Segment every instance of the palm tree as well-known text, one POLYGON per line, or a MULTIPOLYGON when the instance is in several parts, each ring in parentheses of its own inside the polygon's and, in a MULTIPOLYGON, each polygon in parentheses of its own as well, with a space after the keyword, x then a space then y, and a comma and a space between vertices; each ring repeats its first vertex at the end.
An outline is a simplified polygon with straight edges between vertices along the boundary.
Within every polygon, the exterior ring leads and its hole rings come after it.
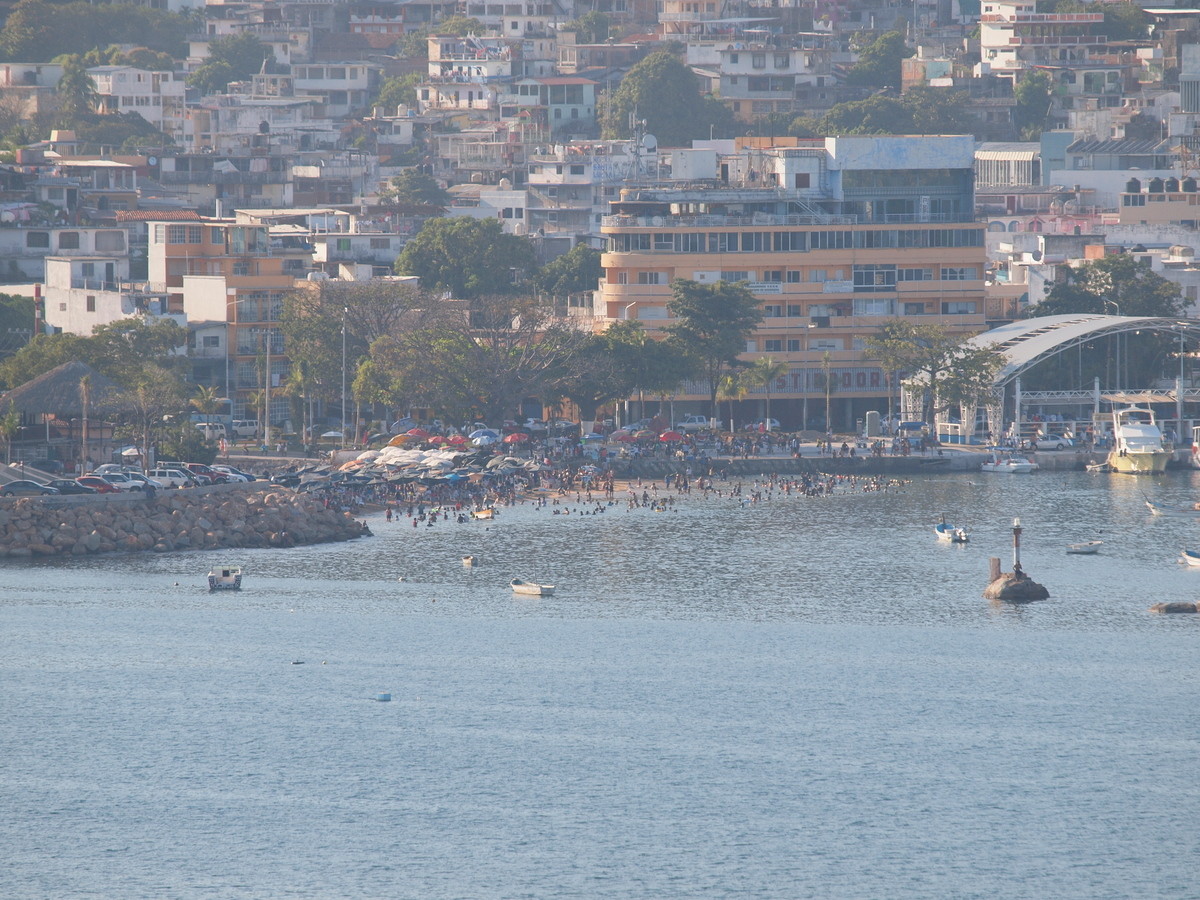
POLYGON ((769 426, 771 418, 771 398, 772 388, 775 382, 786 375, 790 370, 790 365, 766 355, 755 360, 747 374, 751 377, 756 385, 764 387, 766 394, 766 408, 765 417, 769 426))
POLYGON ((3 437, 6 449, 6 462, 11 464, 11 445, 20 428, 20 416, 14 406, 10 406, 4 417, 0 417, 0 437, 3 437))
POLYGON ((833 390, 833 385, 831 377, 831 354, 826 350, 823 354, 821 365, 823 372, 823 378, 825 393, 825 428, 826 434, 831 434, 831 394, 833 390))
POLYGON ((197 395, 189 400, 189 404, 199 413, 205 416, 205 425, 211 424, 211 417, 219 411, 225 400, 220 396, 220 392, 216 386, 198 387, 197 395))
POLYGON ((718 381, 717 394, 718 401, 723 400, 729 400, 730 428, 731 432, 735 431, 733 402, 744 398, 748 392, 749 384, 745 373, 730 373, 725 375, 718 381))

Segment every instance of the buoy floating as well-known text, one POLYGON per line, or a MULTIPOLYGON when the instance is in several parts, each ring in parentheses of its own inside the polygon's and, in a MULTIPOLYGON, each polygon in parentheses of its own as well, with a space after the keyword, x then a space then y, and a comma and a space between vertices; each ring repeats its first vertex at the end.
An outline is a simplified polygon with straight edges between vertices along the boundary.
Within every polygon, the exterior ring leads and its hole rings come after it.
POLYGON ((375 700, 378 702, 391 702, 391 693, 380 693, 376 695, 375 700))

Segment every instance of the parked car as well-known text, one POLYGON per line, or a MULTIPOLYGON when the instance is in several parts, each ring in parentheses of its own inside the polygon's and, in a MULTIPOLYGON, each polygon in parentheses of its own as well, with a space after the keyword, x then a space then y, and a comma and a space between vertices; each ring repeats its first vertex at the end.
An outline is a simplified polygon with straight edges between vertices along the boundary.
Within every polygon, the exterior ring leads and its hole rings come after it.
POLYGON ((183 468, 194 476, 208 479, 208 483, 213 484, 227 483, 229 480, 228 476, 223 473, 216 471, 207 465, 198 463, 184 463, 183 468))
POLYGON ((215 471, 227 475, 231 481, 250 482, 257 480, 255 475, 245 472, 232 466, 224 465, 213 465, 211 468, 215 471))
POLYGON ((708 417, 701 415, 688 415, 675 425, 675 430, 686 433, 692 433, 709 429, 710 425, 708 417))
POLYGON ((136 482, 142 485, 143 489, 148 485, 151 485, 156 488, 159 486, 140 471, 126 471, 124 474, 132 481, 136 482))
POLYGON ((10 497, 19 496, 32 496, 55 495, 60 492, 55 488, 28 480, 18 480, 0 486, 0 496, 10 497))
POLYGON ((161 487, 174 487, 178 488, 192 486, 198 482, 188 473, 181 469, 173 467, 160 467, 150 470, 147 474, 149 479, 161 487))
POLYGON ((105 480, 102 476, 92 475, 86 475, 76 479, 77 483, 94 489, 99 494, 119 493, 118 489, 111 483, 105 480))
POLYGON ((233 419, 228 430, 233 437, 238 438, 254 438, 258 436, 259 430, 259 423, 257 420, 233 419))
POLYGON ((139 491, 143 489, 143 484, 124 473, 120 472, 109 472, 102 475, 97 472, 87 473, 93 476, 99 477, 113 485, 119 491, 139 491))
POLYGON ((95 494, 99 492, 94 488, 81 484, 74 480, 66 479, 54 479, 48 482, 48 486, 53 487, 61 494, 67 495, 70 494, 95 494))
POLYGON ((201 422, 194 423, 196 428, 200 430, 203 436, 207 440, 214 441, 227 438, 228 434, 224 423, 208 423, 201 422))
POLYGON ((1061 450, 1074 447, 1074 441, 1064 435, 1049 434, 1042 436, 1034 438, 1038 450, 1061 450))

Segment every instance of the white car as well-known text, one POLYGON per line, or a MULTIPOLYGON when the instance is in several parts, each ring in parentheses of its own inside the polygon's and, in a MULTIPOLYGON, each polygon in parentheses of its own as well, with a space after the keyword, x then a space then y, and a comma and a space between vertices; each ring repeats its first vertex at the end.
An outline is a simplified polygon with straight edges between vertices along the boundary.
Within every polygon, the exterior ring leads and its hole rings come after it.
POLYGON ((700 415, 689 415, 675 425, 675 430, 684 433, 693 433, 711 428, 708 417, 700 415))
POLYGON ((215 471, 220 473, 226 476, 229 482, 249 483, 252 479, 246 475, 229 467, 221 465, 214 465, 210 467, 215 471))
POLYGON ((120 491, 124 492, 133 491, 142 491, 144 486, 142 482, 133 479, 124 473, 111 471, 106 473, 92 473, 102 478, 110 483, 120 491))
POLYGON ((149 479, 161 487, 188 487, 196 483, 194 477, 180 469, 172 468, 157 468, 151 470, 147 473, 149 479))

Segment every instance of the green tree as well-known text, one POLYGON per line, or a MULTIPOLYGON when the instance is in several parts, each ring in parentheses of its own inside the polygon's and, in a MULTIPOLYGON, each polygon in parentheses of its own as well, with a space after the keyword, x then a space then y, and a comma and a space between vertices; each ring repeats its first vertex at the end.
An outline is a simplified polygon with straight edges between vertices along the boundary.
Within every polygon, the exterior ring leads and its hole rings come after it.
POLYGON ((629 376, 629 393, 637 392, 639 400, 638 418, 645 418, 644 394, 664 396, 673 393, 688 376, 692 363, 675 342, 655 339, 648 335, 642 322, 638 320, 619 320, 611 325, 603 334, 608 346, 608 352, 614 359, 619 369, 629 376))
MULTIPOLYGON (((629 372, 622 368, 605 336, 587 334, 563 358, 564 371, 561 378, 553 380, 554 389, 571 400, 578 408, 582 422, 594 422, 600 405, 627 396, 633 387, 629 372)), ((559 398, 547 396, 550 405, 559 398)))
POLYGON ((149 363, 140 371, 126 390, 109 402, 108 407, 119 413, 132 424, 138 437, 143 459, 149 459, 154 430, 160 423, 175 419, 179 428, 185 428, 200 437, 198 429, 192 428, 184 411, 187 405, 185 387, 177 373, 149 363))
POLYGON ((91 363, 87 337, 65 333, 52 335, 36 334, 19 350, 0 364, 0 388, 12 389, 66 362, 78 359, 91 363))
POLYGON ((417 105, 417 99, 416 88, 427 76, 419 72, 414 72, 401 76, 385 78, 380 85, 379 90, 372 102, 372 106, 382 107, 388 114, 394 114, 399 105, 414 109, 417 105))
POLYGON ((574 246, 571 250, 548 263, 535 273, 533 280, 534 285, 540 291, 555 297, 564 297, 570 294, 596 290, 603 273, 600 263, 601 253, 581 243, 574 246))
POLYGON ((179 352, 187 345, 187 331, 172 320, 133 317, 95 327, 92 337, 87 338, 89 362, 94 368, 123 385, 130 386, 142 380, 144 369, 148 366, 181 373, 187 365, 187 358, 179 352))
POLYGON ((875 88, 886 87, 900 88, 901 83, 901 61, 913 55, 915 51, 907 47, 903 33, 895 31, 882 34, 871 44, 861 51, 857 62, 846 74, 846 84, 875 88))
POLYGON ((1029 316, 1040 316, 1081 313, 1112 314, 1135 316, 1173 317, 1182 315, 1186 304, 1178 286, 1154 272, 1149 264, 1128 253, 1118 253, 1088 262, 1067 270, 1065 281, 1055 286, 1043 301, 1029 308, 1029 316))
POLYGON ((3 440, 6 451, 6 463, 11 463, 11 446, 20 429, 20 416, 16 409, 10 405, 3 417, 0 417, 0 436, 3 440))
POLYGON ((450 194, 431 176, 413 168, 402 171, 398 176, 392 178, 388 188, 380 193, 380 200, 384 203, 402 203, 423 205, 441 208, 447 207, 450 202, 450 194))
POLYGON ((1052 83, 1049 75, 1042 71, 1031 71, 1024 74, 1017 82, 1014 88, 1014 98, 1016 102, 1013 112, 1014 125, 1023 139, 1036 140, 1048 126, 1051 106, 1051 93, 1052 83))
POLYGON ((95 82, 88 74, 81 58, 75 54, 64 59, 62 74, 55 89, 60 101, 60 116, 65 125, 92 118, 95 114, 98 100, 95 82))
POLYGON ((923 392, 922 413, 924 421, 933 422, 937 413, 953 406, 969 405, 988 395, 995 376, 1003 362, 1003 356, 993 348, 979 348, 967 344, 937 323, 915 323, 902 319, 892 319, 882 324, 877 333, 866 340, 865 357, 879 361, 884 370, 909 379, 920 385, 923 392))
POLYGON ((718 124, 717 116, 728 116, 728 110, 718 102, 708 103, 701 93, 699 80, 683 62, 669 51, 661 50, 650 54, 630 69, 615 92, 602 98, 600 117, 606 137, 623 138, 631 136, 630 119, 645 121, 645 131, 656 136, 661 146, 687 146, 691 140, 709 137, 710 125, 718 124))
POLYGON ((262 69, 265 63, 269 67, 274 58, 270 47, 262 43, 255 35, 247 33, 217 37, 209 45, 208 59, 187 78, 188 86, 196 88, 203 94, 222 93, 231 81, 245 80, 262 69))
POLYGON ((747 373, 754 385, 765 388, 766 399, 765 410, 766 419, 771 419, 771 398, 773 389, 777 381, 789 373, 790 367, 787 363, 769 356, 756 358, 747 373))
POLYGON ((967 111, 969 101, 966 92, 922 86, 911 89, 899 98, 881 95, 835 105, 814 125, 803 118, 792 121, 791 132, 808 129, 815 134, 955 134, 974 133, 977 122, 967 111))
POLYGON ((675 323, 665 329, 671 337, 695 363, 696 371, 708 382, 711 415, 717 416, 717 392, 721 377, 726 371, 739 367, 738 355, 745 351, 746 342, 762 318, 753 295, 743 283, 718 282, 708 285, 685 279, 676 279, 672 284, 672 297, 667 306, 675 323))
POLYGON ((423 288, 433 291, 449 291, 454 298, 472 298, 492 294, 513 292, 534 267, 533 245, 525 238, 505 233, 498 220, 456 217, 429 219, 396 259, 396 273, 419 276, 423 288))
POLYGON ((32 297, 0 294, 0 360, 18 351, 33 335, 34 321, 34 303, 32 297))
POLYGON ((193 17, 131 4, 93 4, 86 2, 53 3, 42 0, 21 0, 12 9, 0 34, 0 57, 8 60, 47 61, 64 54, 84 54, 91 50, 116 44, 129 45, 167 53, 173 58, 183 59, 187 54, 186 36, 194 29, 193 17))
POLYGON ((595 44, 605 42, 612 34, 612 19, 603 12, 593 10, 563 26, 562 30, 576 32, 578 44, 595 44))
POLYGON ((732 372, 722 375, 718 383, 715 399, 717 403, 723 400, 729 403, 729 427, 731 432, 736 430, 734 418, 734 402, 744 399, 752 386, 752 380, 748 376, 748 372, 732 372))
POLYGON ((198 413, 205 417, 205 424, 211 424, 213 416, 217 415, 225 405, 226 398, 222 397, 219 389, 214 386, 199 386, 196 395, 189 399, 189 405, 198 413))

